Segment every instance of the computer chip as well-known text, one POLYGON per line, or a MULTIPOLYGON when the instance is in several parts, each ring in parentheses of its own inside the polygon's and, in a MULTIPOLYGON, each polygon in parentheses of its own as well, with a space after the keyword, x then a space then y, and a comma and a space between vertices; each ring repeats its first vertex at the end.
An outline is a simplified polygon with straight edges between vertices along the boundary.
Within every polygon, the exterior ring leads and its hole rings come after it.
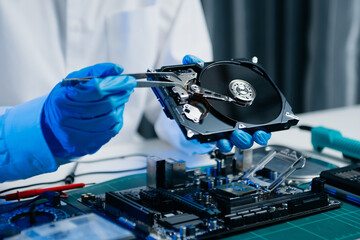
POLYGON ((254 193, 258 190, 257 189, 251 186, 238 182, 234 182, 229 184, 221 185, 217 186, 216 189, 218 193, 234 197, 247 195, 253 193, 254 193))

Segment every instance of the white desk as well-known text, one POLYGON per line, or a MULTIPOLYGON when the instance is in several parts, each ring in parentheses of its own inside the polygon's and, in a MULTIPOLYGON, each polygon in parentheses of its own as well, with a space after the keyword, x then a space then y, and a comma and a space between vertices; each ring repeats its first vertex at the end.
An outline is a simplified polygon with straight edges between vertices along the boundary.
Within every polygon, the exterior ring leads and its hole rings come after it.
MULTIPOLYGON (((189 156, 176 150, 168 144, 158 140, 151 140, 142 143, 124 145, 117 147, 103 147, 100 151, 93 155, 82 158, 82 160, 87 160, 104 158, 135 153, 142 153, 155 155, 163 157, 171 157, 175 159, 187 160, 187 167, 194 167, 213 164, 215 162, 206 155, 200 156, 189 156)), ((308 113, 299 115, 300 119, 299 125, 323 126, 341 131, 344 137, 360 140, 360 105, 356 106, 308 113)), ((307 152, 314 153, 312 149, 310 132, 304 131, 297 128, 293 128, 287 131, 277 132, 273 133, 272 138, 269 143, 283 145, 307 152)), ((125 159, 88 164, 79 164, 76 174, 87 172, 100 171, 110 171, 141 167, 145 165, 146 159, 142 157, 136 157, 129 159, 125 159)), ((41 182, 47 182, 62 179, 70 173, 75 163, 73 163, 61 166, 56 172, 37 176, 24 180, 4 183, 0 184, 0 191, 6 189, 18 186, 41 182)), ((133 172, 117 174, 91 175, 76 178, 75 182, 93 183, 94 182, 98 183, 122 176, 139 173, 144 171, 133 172)), ((347 165, 348 162, 341 160, 341 153, 332 150, 327 149, 323 150, 327 160, 340 166, 347 165)), ((38 187, 49 187, 53 185, 42 185, 38 187)))
MULTIPOLYGON (((350 107, 333 109, 306 113, 298 115, 300 118, 298 125, 321 126, 340 131, 344 137, 354 139, 360 141, 360 105, 350 107)), ((321 159, 321 155, 316 154, 312 147, 311 140, 311 135, 309 131, 300 130, 299 128, 294 127, 287 131, 277 132, 273 133, 270 144, 279 144, 289 146, 301 151, 308 152, 316 155, 321 159)), ((325 148, 322 153, 325 155, 327 160, 332 163, 337 163, 337 165, 342 166, 347 165, 350 161, 343 161, 341 152, 325 148)))

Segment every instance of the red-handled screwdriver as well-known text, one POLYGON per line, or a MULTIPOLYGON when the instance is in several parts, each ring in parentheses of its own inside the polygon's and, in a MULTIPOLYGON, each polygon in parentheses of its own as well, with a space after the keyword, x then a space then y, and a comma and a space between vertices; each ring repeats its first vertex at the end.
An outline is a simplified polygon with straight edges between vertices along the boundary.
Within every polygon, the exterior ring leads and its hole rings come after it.
POLYGON ((61 192, 67 190, 84 187, 86 185, 83 183, 75 183, 77 184, 72 184, 61 186, 48 188, 38 189, 33 189, 22 191, 18 191, 15 193, 9 194, 2 196, 0 196, 1 199, 5 199, 6 201, 13 200, 20 200, 21 199, 33 197, 39 195, 44 192, 46 191, 50 191, 61 192))

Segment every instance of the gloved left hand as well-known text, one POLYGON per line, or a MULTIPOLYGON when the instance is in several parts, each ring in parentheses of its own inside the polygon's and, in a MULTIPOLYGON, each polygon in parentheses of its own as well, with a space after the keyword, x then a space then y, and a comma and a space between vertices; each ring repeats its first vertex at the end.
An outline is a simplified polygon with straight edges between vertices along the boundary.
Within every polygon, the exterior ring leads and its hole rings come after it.
POLYGON ((62 86, 60 83, 56 85, 47 98, 43 107, 42 119, 41 123, 43 132, 50 149, 55 157, 67 159, 93 153, 97 151, 102 145, 106 143, 119 132, 123 124, 123 116, 124 106, 137 83, 133 77, 123 75, 119 76, 113 76, 122 74, 123 68, 115 64, 108 63, 104 63, 88 67, 69 74, 66 78, 77 78, 91 76, 101 76, 101 78, 94 78, 87 82, 79 82, 74 85, 70 85, 62 86))
MULTIPOLYGON (((255 141, 257 143, 261 145, 267 145, 268 141, 271 137, 271 134, 261 130, 257 131, 252 135, 248 133, 241 130, 234 130, 231 135, 229 139, 222 139, 216 142, 216 146, 218 147, 220 151, 225 152, 230 152, 234 145, 240 149, 246 149, 251 148, 255 141)), ((202 60, 192 55, 186 55, 183 59, 183 64, 191 64, 204 62, 202 60)), ((203 147, 199 142, 195 140, 191 140, 191 144, 192 148, 195 148, 197 144, 202 153, 207 149, 211 150, 210 148, 211 144, 207 144, 203 147)))

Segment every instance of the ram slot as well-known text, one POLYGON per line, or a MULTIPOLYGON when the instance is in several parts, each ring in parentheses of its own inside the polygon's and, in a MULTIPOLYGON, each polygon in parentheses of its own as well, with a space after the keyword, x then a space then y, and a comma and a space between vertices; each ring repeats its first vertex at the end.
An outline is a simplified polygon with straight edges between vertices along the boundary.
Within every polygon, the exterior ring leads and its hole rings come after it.
POLYGON ((122 213, 129 217, 150 225, 154 224, 154 211, 151 210, 139 204, 132 200, 125 197, 120 194, 117 194, 113 192, 106 192, 105 199, 106 204, 105 206, 105 210, 111 214, 117 217, 119 217, 121 212, 122 213))
POLYGON ((221 212, 217 209, 213 209, 207 208, 195 202, 190 201, 190 200, 183 197, 174 193, 168 191, 164 189, 159 188, 155 190, 161 195, 161 196, 170 200, 172 200, 178 205, 180 209, 186 212, 193 213, 199 216, 207 218, 212 217, 213 217, 220 213, 221 212))

